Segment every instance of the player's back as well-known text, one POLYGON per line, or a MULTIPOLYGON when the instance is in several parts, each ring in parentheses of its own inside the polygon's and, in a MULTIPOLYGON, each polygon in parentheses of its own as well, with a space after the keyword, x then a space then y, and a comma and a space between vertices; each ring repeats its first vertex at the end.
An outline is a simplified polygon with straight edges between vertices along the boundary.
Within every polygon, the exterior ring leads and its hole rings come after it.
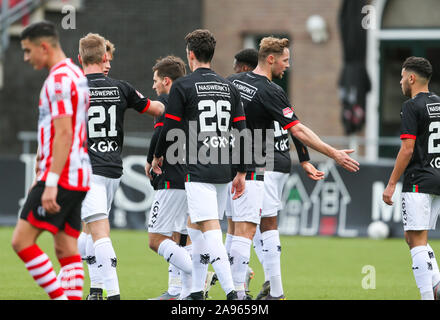
POLYGON ((88 146, 94 174, 100 175, 111 178, 119 178, 122 174, 122 163, 121 154, 123 146, 124 134, 124 127, 123 129, 125 111, 129 108, 133 108, 141 113, 147 111, 149 104, 149 100, 141 95, 127 82, 110 78, 101 73, 87 74, 90 91, 90 106, 88 112, 88 146))
POLYGON ((244 105, 244 109, 246 117, 246 126, 250 129, 253 135, 255 129, 262 129, 263 135, 262 144, 263 142, 263 150, 265 153, 265 143, 266 141, 265 130, 270 129, 274 129, 274 143, 283 154, 279 154, 275 153, 275 162, 281 159, 283 163, 290 164, 290 159, 287 129, 299 122, 292 108, 283 89, 268 79, 267 77, 250 72, 246 72, 233 75, 227 78, 236 86, 239 91, 244 105), (275 120, 278 124, 273 124, 275 120))
POLYGON ((421 92, 413 98, 408 100, 403 104, 401 114, 402 120, 401 139, 415 139, 415 144, 412 158, 405 171, 403 192, 417 192, 435 194, 440 195, 440 97, 433 93, 421 92))
POLYGON ((166 116, 178 119, 182 117, 187 139, 186 150, 186 164, 188 171, 187 180, 195 182, 220 183, 226 183, 230 181, 229 145, 229 135, 233 123, 244 120, 240 97, 238 92, 231 83, 208 68, 199 68, 189 75, 175 81, 171 89, 169 103, 169 109, 166 116), (182 111, 176 110, 176 106, 181 106, 182 111), (222 154, 227 156, 222 158, 222 154))

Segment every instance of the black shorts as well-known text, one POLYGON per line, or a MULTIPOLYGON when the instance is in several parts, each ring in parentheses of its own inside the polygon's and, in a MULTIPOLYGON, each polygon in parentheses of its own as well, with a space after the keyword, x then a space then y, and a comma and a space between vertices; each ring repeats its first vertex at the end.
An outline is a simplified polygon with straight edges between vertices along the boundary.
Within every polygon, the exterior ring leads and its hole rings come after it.
POLYGON ((54 214, 50 214, 45 211, 42 206, 41 199, 45 186, 45 182, 39 181, 31 190, 28 195, 20 215, 20 218, 27 221, 36 228, 46 230, 55 235, 58 231, 62 230, 67 234, 73 237, 78 238, 81 228, 81 208, 82 202, 86 196, 86 192, 68 190, 58 186, 58 191, 56 201, 61 208, 59 212, 54 214))

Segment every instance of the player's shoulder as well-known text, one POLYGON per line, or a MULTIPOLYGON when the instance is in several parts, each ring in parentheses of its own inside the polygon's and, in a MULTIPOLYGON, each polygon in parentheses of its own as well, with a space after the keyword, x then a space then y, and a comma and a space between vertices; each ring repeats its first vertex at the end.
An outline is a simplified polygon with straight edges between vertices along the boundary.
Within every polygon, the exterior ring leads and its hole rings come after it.
POLYGON ((158 96, 157 100, 164 104, 166 106, 168 104, 169 96, 168 94, 162 94, 158 96))

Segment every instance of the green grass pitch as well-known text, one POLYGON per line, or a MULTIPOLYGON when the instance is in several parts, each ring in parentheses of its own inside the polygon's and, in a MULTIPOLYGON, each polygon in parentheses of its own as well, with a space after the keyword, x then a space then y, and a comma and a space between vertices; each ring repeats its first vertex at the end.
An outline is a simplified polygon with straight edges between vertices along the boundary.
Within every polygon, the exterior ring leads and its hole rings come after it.
MULTIPOLYGON (((314 299, 337 300, 341 299, 354 300, 380 299, 378 300, 419 299, 419 293, 412 274, 410 253, 403 239, 372 240, 361 238, 347 238, 283 236, 281 240, 282 250, 281 263, 284 290, 287 300, 305 300, 314 299), (368 273, 362 273, 364 266, 373 266, 375 271, 375 289, 364 289, 362 283, 372 284, 371 280, 373 276, 370 268, 368 273)), ((143 300, 157 296, 166 290, 168 275, 166 262, 147 247, 147 233, 142 231, 112 230, 111 237, 118 259, 118 274, 122 299, 143 300)), ((47 295, 35 283, 16 254, 12 250, 10 243, 13 229, 8 227, 0 227, 0 242, 3 246, 0 252, 0 300, 21 300, 48 299, 47 295)), ((262 268, 252 248, 250 265, 256 273, 250 284, 251 294, 255 297, 258 293, 264 278, 262 268)), ((46 231, 40 238, 38 244, 50 257, 58 273, 59 265, 54 255, 51 235, 46 231)), ((218 282, 210 291, 210 299, 224 300, 225 296, 218 282)), ((440 252, 440 240, 431 240, 430 244, 434 251, 440 252)), ((84 293, 88 292, 89 279, 86 271, 84 293)))

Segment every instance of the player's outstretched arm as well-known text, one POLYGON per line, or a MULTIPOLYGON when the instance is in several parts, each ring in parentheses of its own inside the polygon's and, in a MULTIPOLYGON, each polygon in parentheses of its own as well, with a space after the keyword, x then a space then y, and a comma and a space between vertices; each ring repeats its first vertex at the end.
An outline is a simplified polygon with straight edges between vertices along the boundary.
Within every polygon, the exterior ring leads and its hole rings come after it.
POLYGON ((357 172, 359 169, 359 163, 355 160, 350 157, 349 154, 354 152, 354 150, 338 150, 329 145, 324 142, 311 130, 307 127, 300 123, 299 123, 289 128, 290 133, 300 140, 306 145, 319 152, 333 159, 341 166, 348 171, 353 172, 357 172))
POLYGON ((165 107, 163 103, 159 101, 153 100, 150 101, 150 105, 148 108, 146 112, 147 113, 153 116, 160 116, 164 113, 165 109, 165 107))
POLYGON ((415 143, 416 140, 412 139, 402 139, 402 143, 391 175, 387 186, 383 194, 383 201, 389 205, 393 205, 392 197, 394 193, 396 185, 409 163, 412 157, 413 152, 415 143))

